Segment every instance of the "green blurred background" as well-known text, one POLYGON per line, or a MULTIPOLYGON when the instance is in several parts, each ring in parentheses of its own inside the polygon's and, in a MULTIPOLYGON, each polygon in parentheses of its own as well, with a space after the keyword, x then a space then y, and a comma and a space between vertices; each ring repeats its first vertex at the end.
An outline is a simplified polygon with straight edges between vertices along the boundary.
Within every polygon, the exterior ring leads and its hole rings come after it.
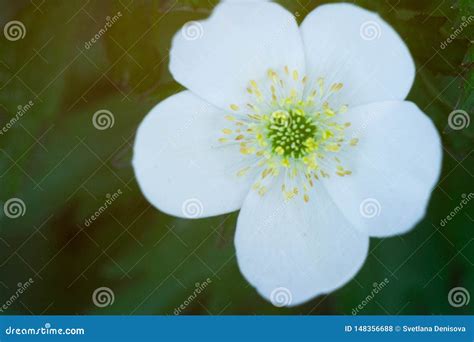
MULTIPOLYGON (((0 126, 4 127, 21 107, 32 101, 33 105, 0 139, 0 205, 12 198, 20 198, 25 204, 24 215, 12 220, 0 209, 0 306, 4 303, 31 277, 34 283, 0 314, 172 314, 193 292, 196 284, 209 279, 213 282, 182 310, 183 314, 350 314, 371 292, 374 284, 388 279, 389 283, 358 314, 473 314, 473 302, 457 308, 449 304, 448 293, 453 287, 463 287, 474 296, 474 243, 472 202, 443 227, 440 223, 462 200, 462 195, 473 192, 473 125, 455 131, 448 124, 448 115, 457 108, 471 115, 474 107, 474 47, 474 21, 443 50, 440 45, 474 13, 474 1, 386 0, 362 0, 353 2, 378 13, 394 26, 409 46, 417 65, 416 81, 409 97, 433 119, 442 137, 444 148, 443 174, 433 194, 427 216, 414 230, 402 236, 384 239, 371 239, 370 253, 364 267, 350 283, 335 292, 294 308, 277 308, 262 299, 240 274, 234 255, 233 239, 237 213, 203 220, 183 220, 168 216, 151 207, 139 190, 130 164, 136 127, 153 105, 182 88, 172 78, 168 70, 170 39, 186 22, 207 17, 217 1, 197 0, 48 1, 38 0, 1 1, 0 14, 1 28, 14 19, 23 23, 26 30, 23 39, 12 41, 0 36, 0 126), (93 114, 103 108, 113 113, 114 125, 107 130, 97 130, 92 123, 93 114), (91 295, 98 287, 108 287, 114 294, 114 303, 103 307, 95 306, 91 295), (87 227, 84 220, 104 204, 107 196, 119 191, 123 192, 98 219, 87 227), (118 21, 88 49, 84 45, 119 11, 122 15, 118 21)), ((318 5, 329 1, 285 0, 280 2, 301 19, 318 5)))

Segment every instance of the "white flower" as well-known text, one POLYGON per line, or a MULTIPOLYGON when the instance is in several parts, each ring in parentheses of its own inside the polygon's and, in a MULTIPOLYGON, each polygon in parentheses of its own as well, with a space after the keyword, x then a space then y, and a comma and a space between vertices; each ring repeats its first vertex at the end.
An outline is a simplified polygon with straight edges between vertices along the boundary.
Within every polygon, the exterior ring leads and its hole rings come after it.
POLYGON ((298 305, 320 294, 331 292, 348 282, 359 270, 367 256, 369 237, 385 237, 406 232, 424 216, 431 192, 439 176, 441 163, 441 148, 439 136, 432 122, 415 104, 404 101, 412 85, 415 74, 414 63, 407 48, 396 32, 376 14, 350 4, 332 4, 320 6, 306 17, 299 28, 292 14, 271 1, 224 1, 216 7, 209 19, 201 21, 202 36, 195 40, 186 39, 179 31, 174 37, 170 57, 170 69, 175 79, 188 89, 165 100, 151 110, 139 127, 135 143, 133 164, 140 187, 148 200, 159 209, 174 216, 189 217, 182 212, 183 203, 190 199, 200 200, 200 217, 219 215, 240 209, 235 238, 237 260, 242 273, 264 298, 270 300, 275 289, 284 288, 292 295, 288 305, 298 305), (367 40, 367 22, 375 32, 367 40))

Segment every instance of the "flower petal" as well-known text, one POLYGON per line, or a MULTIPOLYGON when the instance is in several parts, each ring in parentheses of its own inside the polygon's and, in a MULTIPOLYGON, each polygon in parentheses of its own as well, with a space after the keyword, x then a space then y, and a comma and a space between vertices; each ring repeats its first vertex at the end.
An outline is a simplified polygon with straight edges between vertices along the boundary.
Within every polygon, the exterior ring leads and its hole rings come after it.
POLYGON ((404 233, 410 229, 424 216, 431 193, 440 175, 442 151, 439 134, 430 119, 413 103, 407 102, 390 101, 362 106, 348 111, 343 119, 352 123, 347 131, 348 137, 357 137, 359 141, 356 147, 352 147, 340 157, 345 168, 352 171, 351 175, 342 177, 332 176, 324 182, 329 193, 343 213, 357 228, 371 236, 381 237, 404 233))
POLYGON ((220 146, 218 142, 219 131, 226 126, 223 111, 207 103, 188 91, 184 91, 167 99, 155 106, 145 118, 138 129, 134 149, 133 164, 138 182, 146 198, 159 209, 174 216, 190 218, 197 218, 217 215, 239 209, 251 185, 251 180, 236 176, 241 160, 237 145, 227 146, 220 146))
POLYGON ((250 192, 243 205, 238 220, 235 241, 238 263, 242 273, 261 295, 277 306, 300 304, 318 295, 330 292, 340 287, 350 280, 358 271, 366 258, 369 242, 368 236, 357 231, 343 216, 322 187, 312 193, 309 203, 304 203, 300 196, 284 202, 280 188, 281 184, 271 184, 269 192, 262 197, 254 191, 250 192))
POLYGON ((306 69, 312 80, 322 76, 330 83, 343 83, 344 87, 339 95, 341 104, 356 105, 387 100, 403 100, 407 95, 414 81, 415 71, 414 63, 408 49, 394 29, 376 14, 351 4, 340 4, 321 5, 307 16, 301 26, 301 30, 306 54, 306 69))
POLYGON ((235 104, 244 109, 249 96, 245 90, 251 80, 259 80, 266 76, 269 68, 282 69, 286 66, 291 70, 299 69, 300 74, 304 73, 304 54, 299 29, 293 15, 277 4, 268 2, 230 1, 217 5, 209 19, 199 22, 188 23, 174 37, 170 54, 170 69, 175 79, 187 88, 216 106, 227 109, 231 104, 235 104), (185 33, 193 29, 199 32, 195 35, 191 36, 185 33))

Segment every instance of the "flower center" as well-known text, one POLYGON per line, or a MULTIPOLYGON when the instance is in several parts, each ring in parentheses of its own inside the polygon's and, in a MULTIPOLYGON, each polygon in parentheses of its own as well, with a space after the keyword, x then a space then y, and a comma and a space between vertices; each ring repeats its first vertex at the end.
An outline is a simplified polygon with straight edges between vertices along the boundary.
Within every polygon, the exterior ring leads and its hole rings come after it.
POLYGON ((309 80, 307 76, 300 77, 299 72, 286 67, 279 73, 269 69, 267 78, 259 81, 251 80, 247 89, 250 98, 244 111, 239 105, 231 104, 229 108, 237 114, 225 117, 234 126, 221 129, 223 136, 218 139, 221 144, 238 144, 242 154, 254 158, 249 158, 246 166, 237 171, 237 176, 260 175, 252 187, 262 196, 267 192, 268 178, 273 177, 285 177, 281 190, 286 199, 291 199, 302 193, 305 202, 309 201, 309 190, 320 177, 326 178, 333 174, 342 177, 351 175, 351 171, 346 169, 337 155, 341 150, 357 145, 358 138, 347 139, 344 133, 345 129, 350 126, 350 122, 339 122, 338 115, 344 113, 348 107, 344 105, 337 109, 331 106, 331 97, 342 89, 342 83, 325 84, 324 78, 309 80))
POLYGON ((271 141, 272 151, 273 152, 285 157, 299 158, 307 154, 309 150, 307 144, 315 135, 317 128, 312 118, 306 115, 304 111, 297 109, 291 109, 290 111, 278 110, 273 112, 270 117, 270 121, 267 126, 267 138, 271 141))

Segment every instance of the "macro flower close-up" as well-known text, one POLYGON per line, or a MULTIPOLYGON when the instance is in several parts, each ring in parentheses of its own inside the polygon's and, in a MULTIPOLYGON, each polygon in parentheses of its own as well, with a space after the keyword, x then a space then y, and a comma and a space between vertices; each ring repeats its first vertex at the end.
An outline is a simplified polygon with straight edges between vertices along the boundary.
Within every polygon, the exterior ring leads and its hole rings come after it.
POLYGON ((319 295, 329 293, 343 286, 355 276, 367 258, 370 237, 383 238, 405 233, 411 229, 424 217, 432 191, 440 175, 442 151, 439 135, 432 122, 415 103, 405 101, 415 79, 415 64, 407 47, 396 31, 378 15, 355 5, 343 3, 321 5, 308 14, 299 27, 295 15, 272 1, 224 1, 217 5, 208 19, 188 23, 172 39, 169 68, 174 79, 187 89, 158 103, 147 115, 139 126, 134 143, 133 167, 141 190, 150 203, 167 214, 185 218, 203 218, 239 211, 235 235, 235 250, 240 271, 261 296, 275 304, 277 292, 283 289, 291 298, 285 305, 299 305, 319 295), (199 206, 198 214, 189 213, 189 205, 199 206))
POLYGON ((139 0, 38 1, 18 0, 0 3, 0 318, 0 340, 19 337, 16 330, 43 327, 47 332, 76 327, 86 340, 187 340, 284 341, 367 339, 366 331, 417 340, 421 335, 411 330, 429 323, 450 331, 421 332, 428 339, 466 337, 465 332, 449 330, 469 326, 463 316, 473 313, 474 258, 473 202, 474 154, 474 2, 470 0, 139 0))

